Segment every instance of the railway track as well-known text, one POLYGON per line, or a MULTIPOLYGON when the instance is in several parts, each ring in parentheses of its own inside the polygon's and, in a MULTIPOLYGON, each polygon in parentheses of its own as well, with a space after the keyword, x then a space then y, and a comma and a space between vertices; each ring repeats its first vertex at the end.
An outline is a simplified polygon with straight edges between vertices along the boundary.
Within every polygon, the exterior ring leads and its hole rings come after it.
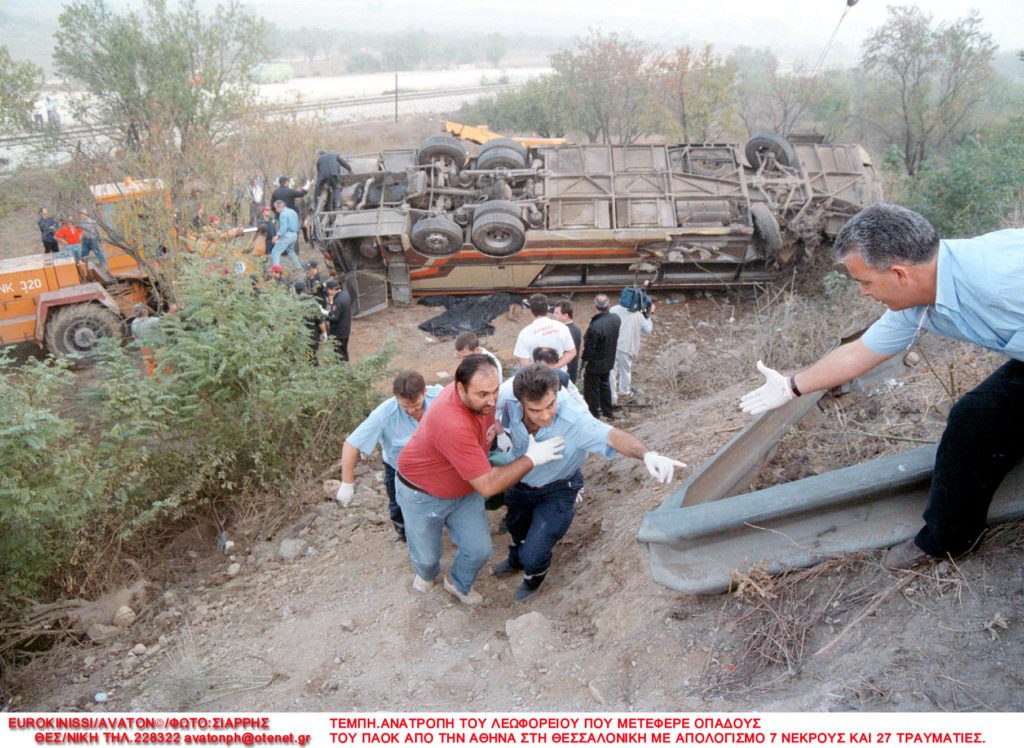
MULTIPOLYGON (((105 136, 114 136, 121 130, 117 125, 101 124, 97 125, 77 125, 57 130, 0 135, 0 148, 23 146, 42 145, 56 138, 66 142, 105 136)), ((396 99, 394 92, 375 96, 321 99, 276 105, 277 110, 293 113, 334 110, 393 103, 396 99)), ((492 85, 419 91, 398 92, 397 99, 399 103, 439 98, 494 93, 515 89, 522 84, 498 84, 492 85)))

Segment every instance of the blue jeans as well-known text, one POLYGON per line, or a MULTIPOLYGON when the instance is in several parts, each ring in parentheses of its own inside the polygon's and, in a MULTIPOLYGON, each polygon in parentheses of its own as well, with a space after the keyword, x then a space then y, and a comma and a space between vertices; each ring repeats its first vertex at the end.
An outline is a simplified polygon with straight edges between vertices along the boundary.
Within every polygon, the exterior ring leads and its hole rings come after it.
POLYGON ((424 580, 433 581, 440 572, 440 561, 443 552, 442 537, 443 528, 447 527, 451 540, 458 548, 450 565, 448 576, 453 585, 464 595, 469 592, 480 570, 491 557, 493 549, 485 513, 483 497, 474 492, 458 499, 437 498, 407 486, 399 480, 396 484, 397 501, 402 511, 409 553, 417 574, 424 580))
POLYGON ((81 260, 81 244, 68 244, 57 253, 57 257, 73 257, 76 261, 76 262, 81 260))
POLYGON ((296 238, 290 239, 279 239, 275 243, 271 251, 270 266, 280 264, 282 255, 287 254, 290 258, 298 270, 302 271, 303 267, 295 250, 296 238))
POLYGON ((524 570, 524 583, 531 589, 536 589, 543 582, 551 562, 553 546, 565 535, 574 517, 576 496, 583 486, 582 472, 577 471, 572 477, 536 489, 520 482, 505 491, 505 500, 508 511, 507 523, 512 542, 509 548, 509 564, 514 568, 524 570))
POLYGON ((108 267, 101 241, 82 236, 79 255, 77 255, 77 259, 84 260, 92 250, 94 253, 99 264, 104 268, 108 267))

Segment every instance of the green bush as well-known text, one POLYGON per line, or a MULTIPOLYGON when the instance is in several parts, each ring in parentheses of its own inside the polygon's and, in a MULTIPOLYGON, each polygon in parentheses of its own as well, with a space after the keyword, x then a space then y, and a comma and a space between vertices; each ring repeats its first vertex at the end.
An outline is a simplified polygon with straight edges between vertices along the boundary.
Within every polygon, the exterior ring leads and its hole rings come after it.
POLYGON ((1024 119, 1019 119, 999 132, 969 138, 966 142, 955 148, 944 165, 928 163, 908 185, 907 205, 928 218, 942 236, 950 238, 972 236, 1002 228, 1019 219, 1024 202, 1024 119))
POLYGON ((161 317, 158 336, 149 340, 157 368, 150 377, 142 374, 137 343, 106 345, 93 369, 76 376, 54 364, 2 368, 0 391, 17 420, 0 433, 0 467, 10 479, 0 491, 2 583, 18 594, 34 594, 57 574, 80 585, 111 544, 129 550, 180 516, 230 517, 236 511, 278 507, 295 495, 295 484, 336 461, 345 435, 379 399, 372 386, 385 374, 386 350, 359 364, 342 363, 330 349, 321 351, 319 367, 312 366, 308 357, 310 334, 304 319, 314 302, 300 300, 286 287, 274 285, 255 292, 247 278, 213 275, 199 265, 185 268, 176 289, 182 310, 161 317))
POLYGON ((99 484, 93 471, 87 443, 79 437, 80 429, 76 421, 63 413, 61 407, 71 389, 73 374, 64 366, 48 361, 32 361, 16 367, 9 357, 0 357, 0 402, 4 403, 5 420, 0 432, 0 472, 5 477, 0 483, 0 587, 10 597, 32 594, 66 556, 67 541, 79 530, 90 511, 98 502, 99 484))

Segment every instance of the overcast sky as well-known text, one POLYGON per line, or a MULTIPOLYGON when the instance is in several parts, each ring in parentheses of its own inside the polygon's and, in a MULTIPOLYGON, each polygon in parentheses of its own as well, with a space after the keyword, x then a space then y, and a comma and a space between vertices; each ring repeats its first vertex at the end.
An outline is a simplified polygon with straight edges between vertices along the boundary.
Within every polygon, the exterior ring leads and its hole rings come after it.
MULTIPOLYGON (((242 0, 270 22, 290 30, 309 25, 322 28, 417 30, 428 36, 432 31, 530 33, 567 38, 582 35, 591 27, 607 32, 630 32, 637 37, 666 44, 711 42, 723 54, 740 45, 772 47, 783 60, 815 63, 841 19, 834 42, 825 61, 827 67, 856 64, 864 36, 885 21, 887 4, 916 5, 943 22, 962 16, 972 7, 980 11, 985 29, 1004 51, 1024 50, 1024 0, 912 0, 897 4, 882 0, 861 0, 845 14, 847 0, 584 0, 242 0)), ((0 44, 6 33, 16 50, 48 60, 53 39, 40 40, 38 30, 54 27, 62 0, 0 0, 0 44)), ((141 6, 141 0, 106 0, 112 7, 141 6)), ((212 8, 217 0, 198 0, 203 7, 212 8)))
MULTIPOLYGON (((816 59, 847 9, 846 0, 559 0, 342 0, 327 3, 314 0, 250 0, 249 5, 272 21, 276 19, 285 25, 360 26, 377 30, 389 28, 514 31, 578 35, 593 27, 606 31, 628 31, 637 36, 695 43, 707 41, 727 49, 742 44, 797 50, 816 59)), ((1024 0, 919 0, 915 2, 894 3, 881 0, 860 0, 841 21, 828 63, 858 58, 861 41, 871 30, 884 22, 888 4, 917 5, 940 21, 964 16, 969 8, 976 8, 983 16, 985 29, 1000 47, 1011 50, 1024 49, 1024 0)))

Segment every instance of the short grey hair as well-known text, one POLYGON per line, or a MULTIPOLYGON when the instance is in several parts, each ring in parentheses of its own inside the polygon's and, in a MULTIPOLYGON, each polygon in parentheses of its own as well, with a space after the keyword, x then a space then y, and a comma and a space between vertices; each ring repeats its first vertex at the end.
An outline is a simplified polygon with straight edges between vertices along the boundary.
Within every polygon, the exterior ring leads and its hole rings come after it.
POLYGON ((919 213, 894 204, 878 203, 861 211, 849 220, 839 233, 833 246, 833 250, 838 260, 843 261, 851 253, 859 253, 867 266, 877 270, 884 270, 896 263, 921 264, 931 261, 939 249, 939 235, 930 223, 919 213))
POLYGON ((608 296, 604 294, 599 294, 595 297, 594 302, 595 308, 601 311, 607 311, 610 307, 610 300, 608 296))

